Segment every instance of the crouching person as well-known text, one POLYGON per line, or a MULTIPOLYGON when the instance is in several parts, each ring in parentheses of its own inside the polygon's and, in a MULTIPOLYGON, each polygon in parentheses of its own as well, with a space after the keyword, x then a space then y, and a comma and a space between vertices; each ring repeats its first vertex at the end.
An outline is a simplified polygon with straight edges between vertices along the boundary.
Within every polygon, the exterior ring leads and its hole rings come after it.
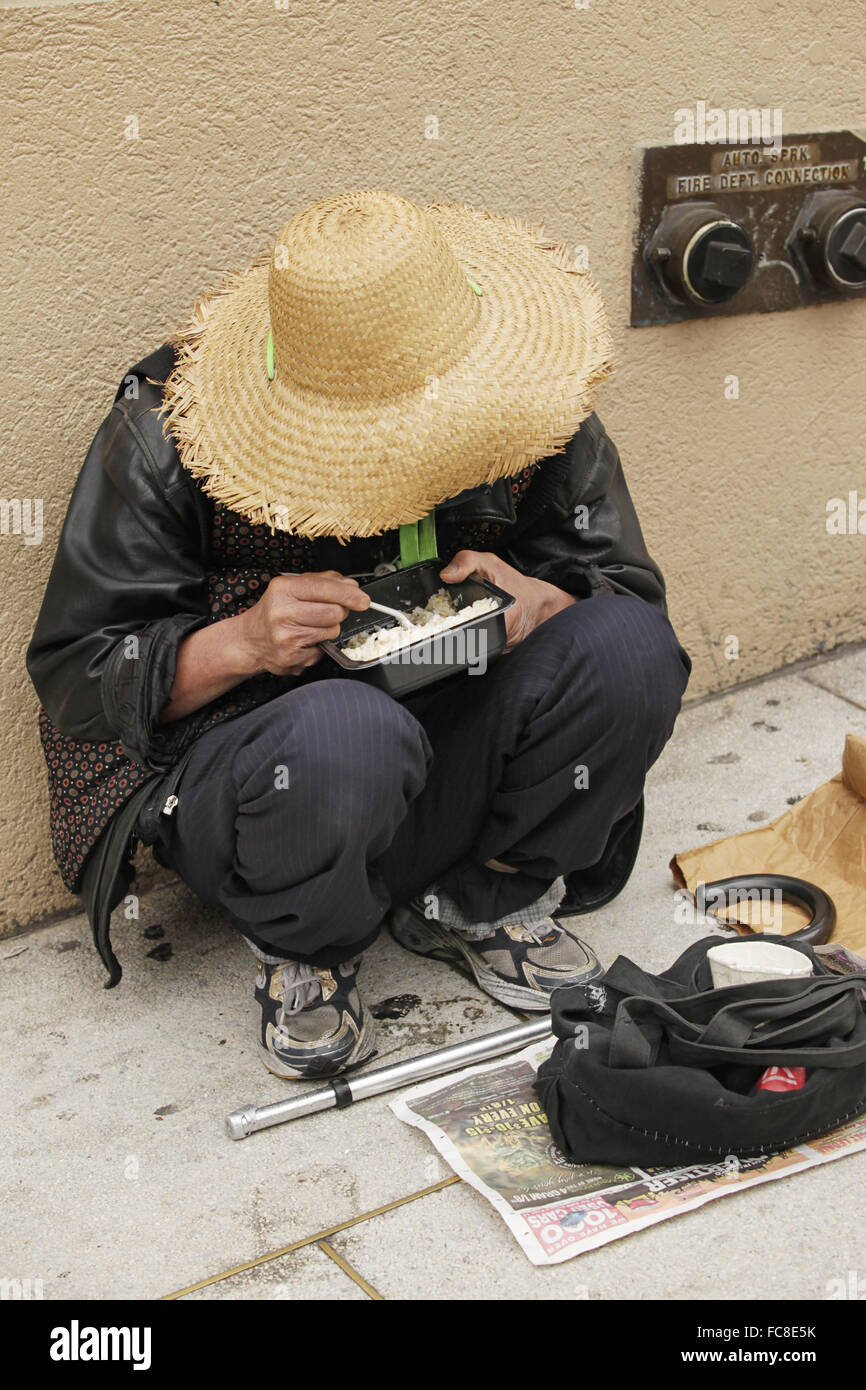
POLYGON ((385 923, 406 948, 451 961, 506 1006, 546 1011, 553 988, 592 979, 600 964, 575 929, 576 917, 613 898, 627 880, 641 839, 644 777, 671 734, 691 666, 666 617, 663 578, 646 551, 616 451, 591 407, 610 366, 610 343, 597 291, 562 250, 510 220, 451 204, 421 208, 393 194, 365 191, 328 198, 294 215, 269 253, 200 301, 181 335, 128 372, 78 477, 28 656, 49 776, 53 846, 65 884, 83 897, 111 986, 122 974, 109 937, 109 916, 131 882, 130 854, 141 840, 204 900, 220 905, 256 955, 257 1036, 265 1066, 284 1078, 329 1076, 363 1061, 375 1048, 374 1024, 357 985, 361 957, 385 923), (323 660, 322 644, 369 604, 363 580, 394 570, 435 533, 444 587, 478 574, 513 595, 503 656, 396 699, 323 660))

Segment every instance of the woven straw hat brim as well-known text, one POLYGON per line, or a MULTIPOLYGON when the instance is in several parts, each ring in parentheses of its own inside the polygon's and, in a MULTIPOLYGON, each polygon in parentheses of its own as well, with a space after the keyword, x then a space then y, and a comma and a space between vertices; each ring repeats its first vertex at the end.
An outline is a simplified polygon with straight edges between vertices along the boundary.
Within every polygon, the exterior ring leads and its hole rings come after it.
POLYGON ((213 498, 256 522, 303 536, 369 537, 420 519, 437 505, 467 489, 507 476, 561 449, 595 407, 599 388, 612 369, 612 344, 600 294, 590 277, 576 267, 569 247, 544 240, 541 229, 459 203, 427 206, 466 275, 479 286, 467 351, 440 376, 428 378, 424 386, 389 395, 387 380, 373 398, 338 396, 300 385, 277 367, 274 381, 267 378, 269 251, 201 299, 176 341, 179 358, 163 392, 166 427, 174 435, 183 465, 213 498))

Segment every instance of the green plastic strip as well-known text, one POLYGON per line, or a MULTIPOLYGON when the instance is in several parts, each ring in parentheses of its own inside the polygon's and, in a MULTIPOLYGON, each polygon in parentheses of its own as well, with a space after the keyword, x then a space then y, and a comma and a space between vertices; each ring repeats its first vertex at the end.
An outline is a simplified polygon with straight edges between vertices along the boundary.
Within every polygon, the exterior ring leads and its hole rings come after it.
POLYGON ((399 529, 400 545, 400 568, 404 568, 417 562, 420 558, 419 549, 418 529, 415 523, 401 525, 399 529))
POLYGON ((400 546, 400 568, 404 568, 425 559, 434 559, 438 557, 435 522, 435 515, 432 511, 418 522, 399 526, 400 546))
POLYGON ((267 342, 266 361, 267 372, 269 380, 273 380, 275 376, 274 343, 273 336, 273 330, 271 329, 267 342))
POLYGON ((436 532, 435 513, 431 510, 418 524, 419 550, 421 559, 434 559, 438 557, 436 532))

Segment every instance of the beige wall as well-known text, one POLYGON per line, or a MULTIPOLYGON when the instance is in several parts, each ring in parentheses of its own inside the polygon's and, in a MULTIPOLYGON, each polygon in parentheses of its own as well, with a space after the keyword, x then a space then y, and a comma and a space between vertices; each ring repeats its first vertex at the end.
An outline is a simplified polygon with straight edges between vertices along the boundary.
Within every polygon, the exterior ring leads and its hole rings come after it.
POLYGON ((41 547, 0 536, 6 598, 0 738, 5 767, 0 895, 8 931, 69 904, 49 857, 43 772, 23 657, 74 476, 125 369, 168 335, 199 289, 256 253, 296 207, 334 191, 366 185, 395 189, 417 200, 466 198, 518 216, 544 217, 555 236, 586 244, 611 314, 620 364, 600 411, 621 450, 650 546, 668 575, 672 618, 696 661, 691 695, 749 679, 822 649, 866 635, 861 598, 866 538, 825 534, 826 499, 866 487, 866 303, 655 329, 627 327, 634 146, 672 140, 674 111, 701 98, 720 106, 781 106, 787 133, 863 125, 866 43, 860 6, 771 0, 673 0, 663 6, 596 0, 584 11, 565 0, 386 0, 376 3, 289 0, 288 13, 270 0, 155 0, 127 7, 95 2, 1 6, 5 196, 0 207, 5 266, 0 436, 3 442, 2 496, 44 498, 46 531, 41 547), (741 400, 724 400, 725 374, 740 377, 741 400), (740 638, 740 660, 723 655, 726 634, 740 638), (425 139, 425 117, 438 117, 441 138, 425 139), (130 116, 138 118, 138 141, 123 135, 130 116))

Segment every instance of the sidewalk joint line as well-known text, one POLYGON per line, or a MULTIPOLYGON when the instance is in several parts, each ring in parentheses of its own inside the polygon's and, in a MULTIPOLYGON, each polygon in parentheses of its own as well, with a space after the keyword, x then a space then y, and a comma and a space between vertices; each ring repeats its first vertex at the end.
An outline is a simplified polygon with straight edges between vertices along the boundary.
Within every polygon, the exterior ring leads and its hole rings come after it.
POLYGON ((861 713, 866 713, 866 706, 849 696, 844 694, 821 683, 815 676, 808 673, 803 673, 801 679, 819 689, 838 698, 851 705, 861 713))
POLYGON ((349 1262, 346 1258, 342 1255, 326 1240, 320 1240, 317 1244, 318 1248, 340 1268, 353 1282, 357 1284, 370 1299, 378 1301, 384 1301, 384 1296, 367 1281, 363 1277, 349 1262))
POLYGON ((819 669, 863 649, 866 645, 860 638, 853 641, 843 641, 827 651, 798 658, 777 668, 692 697, 686 697, 683 702, 682 713, 728 697, 735 696, 741 692, 788 677, 802 677, 809 671, 819 669))
POLYGON ((461 1181, 460 1177, 455 1174, 429 1186, 289 1244, 168 1294, 160 1296, 159 1301, 173 1301, 311 1245, 316 1244, 334 1235, 461 1181))

